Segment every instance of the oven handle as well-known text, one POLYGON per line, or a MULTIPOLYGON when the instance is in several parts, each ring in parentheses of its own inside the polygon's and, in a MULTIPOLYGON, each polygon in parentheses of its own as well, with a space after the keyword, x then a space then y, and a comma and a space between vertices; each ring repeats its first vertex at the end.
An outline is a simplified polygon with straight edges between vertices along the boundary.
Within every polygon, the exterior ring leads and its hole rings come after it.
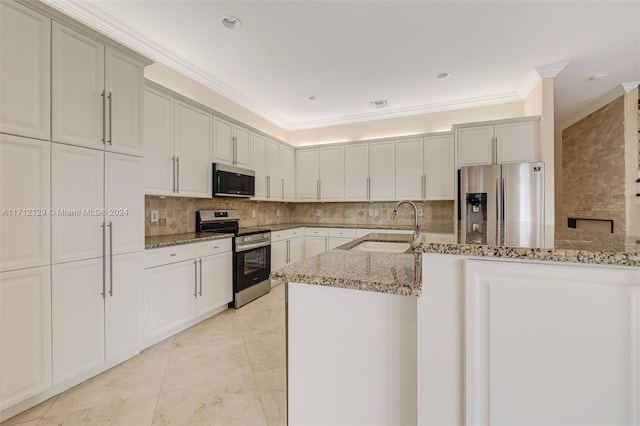
POLYGON ((242 252, 258 248, 266 247, 271 245, 271 241, 267 241, 265 242, 259 242, 257 243, 238 246, 236 248, 236 252, 242 252))

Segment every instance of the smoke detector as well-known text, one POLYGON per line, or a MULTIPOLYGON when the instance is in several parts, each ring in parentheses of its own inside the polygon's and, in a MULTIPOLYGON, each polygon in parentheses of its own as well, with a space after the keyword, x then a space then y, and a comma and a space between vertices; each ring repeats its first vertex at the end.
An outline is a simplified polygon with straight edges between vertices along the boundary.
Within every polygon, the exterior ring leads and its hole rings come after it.
POLYGON ((384 99, 385 100, 381 100, 369 101, 370 104, 376 108, 383 108, 388 106, 388 100, 384 99))

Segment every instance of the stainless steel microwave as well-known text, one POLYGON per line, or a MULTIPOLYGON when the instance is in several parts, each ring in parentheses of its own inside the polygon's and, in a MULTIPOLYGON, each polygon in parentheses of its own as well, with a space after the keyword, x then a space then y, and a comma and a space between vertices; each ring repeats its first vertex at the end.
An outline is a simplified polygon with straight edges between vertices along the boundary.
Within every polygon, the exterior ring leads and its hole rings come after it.
POLYGON ((255 172, 251 170, 218 163, 213 163, 213 196, 222 197, 234 197, 247 198, 255 196, 255 172))

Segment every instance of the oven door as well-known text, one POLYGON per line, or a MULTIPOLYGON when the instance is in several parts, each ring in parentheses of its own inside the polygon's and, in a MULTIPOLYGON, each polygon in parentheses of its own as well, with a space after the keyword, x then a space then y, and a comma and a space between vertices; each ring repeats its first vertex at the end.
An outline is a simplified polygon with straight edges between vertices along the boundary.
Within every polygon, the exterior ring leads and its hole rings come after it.
POLYGON ((270 272, 271 244, 260 247, 253 248, 243 251, 238 251, 235 253, 234 284, 234 291, 237 293, 256 284, 268 279, 270 272))

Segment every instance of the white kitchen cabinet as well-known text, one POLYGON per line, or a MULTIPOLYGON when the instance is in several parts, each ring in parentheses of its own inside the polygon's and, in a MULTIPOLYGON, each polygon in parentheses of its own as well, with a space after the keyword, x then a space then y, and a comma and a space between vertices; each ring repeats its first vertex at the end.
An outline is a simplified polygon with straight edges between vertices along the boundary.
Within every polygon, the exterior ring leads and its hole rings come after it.
POLYGON ((424 157, 425 191, 425 200, 455 200, 455 159, 454 139, 452 134, 440 135, 426 136, 424 139, 424 157))
POLYGON ((51 349, 51 281, 50 268, 47 266, 0 273, 0 347, 0 375, 2 382, 0 389, 0 410, 14 405, 50 388, 52 384, 51 349))
POLYGON ((53 385, 59 384, 103 363, 105 346, 104 334, 105 318, 104 313, 105 271, 103 267, 103 258, 64 263, 52 266, 52 329, 53 351, 53 385))
POLYGON ((291 148, 280 145, 280 162, 282 185, 283 201, 295 201, 295 157, 294 150, 291 148))
POLYGON ((0 228, 2 235, 0 242, 0 272, 16 269, 47 265, 50 261, 50 159, 51 144, 47 142, 7 135, 0 135, 0 213, 0 228))
POLYGON ((336 146, 338 147, 323 148, 319 149, 319 159, 320 163, 319 167, 320 195, 320 201, 344 201, 344 195, 345 174, 344 155, 344 146, 336 146))
POLYGON ((297 201, 319 201, 320 197, 319 190, 319 169, 320 165, 319 156, 319 150, 315 149, 307 149, 303 150, 296 150, 296 173, 297 201))
POLYGON ((345 199, 348 201, 368 201, 370 184, 369 177, 369 143, 364 143, 345 146, 345 199))
MULTIPOLYGON (((104 253, 105 236, 104 218, 99 209, 104 208, 104 152, 75 146, 53 143, 51 155, 51 205, 53 212, 51 219, 52 263, 68 262, 77 260, 102 257, 104 253), (92 211, 86 213, 85 208, 92 211), (100 212, 96 215, 90 212, 100 212)), ((131 186, 136 185, 132 181, 131 186)))
POLYGON ((176 191, 183 196, 207 198, 212 197, 212 145, 211 141, 212 121, 212 116, 208 113, 176 99, 174 102, 175 122, 176 183, 176 191))
POLYGON ((484 124, 479 123, 457 126, 456 132, 458 167, 477 165, 498 164, 514 162, 525 162, 538 161, 539 125, 537 118, 516 120, 508 120, 484 124))
POLYGON ((266 200, 268 188, 269 172, 267 156, 267 141, 265 137, 259 134, 251 133, 252 158, 253 160, 252 167, 255 173, 255 199, 266 200))
POLYGON ((640 273, 629 268, 613 268, 497 262, 467 260, 464 267, 465 291, 465 368, 466 424, 516 424, 525 419, 529 424, 544 425, 571 424, 633 424, 637 419, 637 385, 640 378, 640 359, 637 352, 640 324, 640 273))
POLYGON ((159 195, 175 195, 175 165, 174 142, 174 112, 173 97, 150 87, 146 87, 144 93, 144 190, 146 194, 159 195))
POLYGON ((250 167, 251 161, 250 155, 251 147, 251 140, 249 130, 217 117, 214 118, 214 126, 215 162, 219 162, 234 165, 241 167, 250 167))
POLYGON ((373 142, 369 144, 369 148, 370 152, 369 156, 370 190, 370 195, 369 199, 372 201, 395 201, 395 141, 384 141, 382 142, 373 142))
POLYGON ((301 261, 303 257, 303 242, 304 228, 297 228, 281 231, 273 231, 272 234, 271 259, 271 270, 274 271, 294 263, 301 261))
POLYGON ((2 57, 0 65, 0 132, 44 140, 50 139, 51 93, 51 19, 15 2, 0 2, 0 50, 2 57))
POLYGON ((396 141, 396 161, 395 168, 396 172, 395 191, 398 200, 420 200, 424 198, 424 187, 425 183, 424 166, 424 143, 423 138, 417 138, 401 139, 396 141))
POLYGON ((103 43, 54 21, 52 27, 52 141, 142 156, 142 126, 144 77, 143 73, 144 63, 130 56, 105 46, 103 43))
POLYGON ((227 304, 233 300, 232 271, 232 266, 233 260, 231 251, 219 254, 206 256, 198 259, 198 296, 196 300, 196 316, 201 315, 227 304))
POLYGON ((282 268, 288 265, 289 240, 278 241, 274 242, 272 239, 271 248, 271 272, 282 268))
POLYGON ((356 232, 356 237, 358 238, 374 233, 386 233, 389 231, 382 229, 357 229, 356 232))
POLYGON ((357 234, 356 229, 338 228, 328 228, 328 237, 327 246, 328 250, 330 250, 337 247, 350 242, 354 240, 357 234))
POLYGON ((273 141, 267 140, 267 164, 269 173, 268 176, 267 199, 282 200, 282 171, 280 161, 280 145, 273 141))
POLYGON ((328 250, 328 237, 310 236, 305 236, 305 258, 309 258, 322 253, 328 250))
POLYGON ((353 239, 351 238, 331 237, 329 237, 328 240, 327 245, 327 249, 330 250, 353 241, 353 239))

